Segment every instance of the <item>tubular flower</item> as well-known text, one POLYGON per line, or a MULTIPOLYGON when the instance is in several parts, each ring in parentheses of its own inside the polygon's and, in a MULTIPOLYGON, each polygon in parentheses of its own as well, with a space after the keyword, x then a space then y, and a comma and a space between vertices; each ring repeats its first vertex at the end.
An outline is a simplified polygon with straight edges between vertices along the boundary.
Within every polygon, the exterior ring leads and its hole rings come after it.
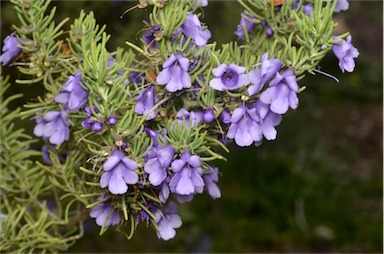
POLYGON ((172 192, 176 194, 183 195, 188 195, 192 194, 196 192, 201 193, 203 190, 204 182, 201 176, 202 170, 200 167, 201 163, 200 157, 197 155, 192 155, 188 152, 184 152, 179 159, 174 160, 171 165, 174 174, 171 180, 169 185, 172 192))
POLYGON ((260 68, 250 71, 248 74, 249 81, 253 84, 252 85, 248 87, 248 94, 251 95, 257 94, 263 87, 265 83, 275 76, 277 72, 281 69, 282 65, 281 61, 278 59, 268 59, 268 53, 265 53, 262 57, 260 61, 260 68))
POLYGON ((135 161, 128 158, 124 156, 123 152, 119 150, 114 150, 111 155, 103 165, 104 171, 105 171, 101 178, 100 183, 100 187, 104 188, 108 186, 109 191, 113 194, 123 194, 127 192, 128 188, 127 184, 136 184, 138 181, 138 175, 134 170, 139 166, 135 161))
POLYGON ((167 176, 167 170, 171 163, 172 162, 175 150, 171 145, 167 145, 167 146, 157 149, 156 153, 156 157, 154 157, 150 159, 145 163, 144 167, 144 171, 149 174, 149 180, 153 186, 158 186, 164 181, 167 176))
POLYGON ((154 119, 158 111, 157 109, 156 109, 151 112, 158 100, 155 93, 154 92, 154 85, 149 86, 144 92, 141 92, 139 96, 135 99, 138 101, 135 107, 135 112, 142 115, 146 115, 149 114, 145 120, 149 120, 154 119))
POLYGON ((180 90, 184 88, 189 88, 191 85, 191 81, 190 77, 188 73, 189 59, 185 58, 180 54, 172 54, 162 65, 163 69, 156 78, 156 82, 160 85, 166 85, 166 89, 170 92, 174 92, 180 90))
POLYGON ((178 210, 177 206, 174 202, 170 202, 168 206, 164 212, 158 209, 153 213, 156 218, 155 222, 159 229, 160 230, 156 231, 157 235, 159 239, 168 240, 174 238, 176 234, 175 228, 177 228, 181 227, 182 223, 180 216, 177 214, 178 210))
MULTIPOLYGON (((270 109, 270 105, 264 103, 260 100, 258 99, 253 106, 257 115, 259 119, 259 124, 262 135, 268 140, 275 140, 277 135, 277 130, 276 132, 275 126, 279 125, 282 119, 282 116, 271 111, 270 109)), ((256 143, 257 146, 261 144, 262 140, 261 140, 257 142, 256 143)))
POLYGON ((19 42, 14 33, 13 33, 9 35, 4 39, 4 44, 2 49, 3 53, 3 54, 0 55, 0 62, 3 66, 9 63, 9 61, 21 51, 22 50, 18 47, 21 46, 20 42, 19 42))
POLYGON ((222 64, 212 70, 212 72, 216 78, 212 79, 209 84, 213 89, 221 91, 226 90, 234 90, 239 88, 249 83, 249 80, 246 74, 242 74, 245 72, 246 68, 244 67, 238 66, 234 64, 230 64, 228 67, 226 64, 222 64))
MULTIPOLYGON (((353 72, 353 71, 355 67, 355 63, 354 58, 358 58, 359 54, 358 50, 354 47, 353 46, 351 42, 352 38, 350 34, 347 38, 347 41, 343 41, 341 44, 337 44, 332 46, 332 49, 339 61, 339 66, 342 71, 353 72)), ((335 37, 335 40, 342 40, 338 37, 335 37)))
POLYGON ((255 23, 253 23, 257 20, 255 18, 249 15, 245 12, 242 12, 241 16, 240 23, 237 27, 237 29, 235 32, 235 33, 239 38, 244 38, 245 36, 245 31, 248 32, 249 32, 255 28, 255 23))
POLYGON ((263 103, 270 104, 270 108, 272 112, 279 114, 283 114, 287 112, 288 108, 296 109, 298 105, 298 99, 297 95, 298 87, 295 76, 291 70, 288 70, 281 74, 277 73, 275 77, 269 84, 269 88, 262 92, 260 99, 263 103))
POLYGON ((259 123, 260 120, 257 114, 255 114, 255 108, 249 108, 241 104, 234 111, 231 118, 231 124, 227 133, 227 138, 234 139, 236 144, 242 147, 251 145, 254 142, 258 142, 262 139, 262 135, 259 123))
POLYGON ((178 119, 178 123, 182 124, 183 122, 187 129, 203 123, 204 121, 204 113, 199 111, 200 112, 192 112, 194 111, 188 112, 186 109, 182 108, 177 112, 176 117, 178 119))
POLYGON ((64 84, 62 90, 61 88, 61 93, 55 96, 55 101, 62 104, 70 110, 72 110, 77 111, 87 103, 88 97, 88 93, 81 87, 80 82, 82 82, 82 80, 81 75, 82 75, 81 71, 79 71, 73 76, 71 75, 68 79, 68 81, 64 84))
POLYGON ((216 167, 210 167, 208 168, 212 171, 211 172, 202 176, 206 187, 210 196, 214 199, 219 198, 221 197, 221 193, 220 190, 217 185, 216 182, 218 182, 218 168, 216 167))
POLYGON ((114 210, 114 208, 111 204, 104 202, 100 204, 99 204, 92 209, 90 213, 90 217, 95 218, 96 218, 96 224, 100 226, 104 226, 107 227, 111 225, 115 225, 119 223, 121 219, 121 216, 118 210, 114 210))
POLYGON ((69 127, 70 125, 65 112, 54 111, 50 111, 46 113, 45 118, 41 116, 37 116, 36 119, 37 124, 34 129, 34 134, 39 137, 47 138, 51 144, 61 145, 65 141, 69 139, 69 127))
POLYGON ((185 35, 188 37, 192 38, 192 39, 197 46, 202 46, 206 45, 208 40, 211 36, 211 32, 208 29, 202 30, 202 26, 200 21, 196 14, 193 14, 188 12, 185 20, 181 27, 180 31, 185 35))

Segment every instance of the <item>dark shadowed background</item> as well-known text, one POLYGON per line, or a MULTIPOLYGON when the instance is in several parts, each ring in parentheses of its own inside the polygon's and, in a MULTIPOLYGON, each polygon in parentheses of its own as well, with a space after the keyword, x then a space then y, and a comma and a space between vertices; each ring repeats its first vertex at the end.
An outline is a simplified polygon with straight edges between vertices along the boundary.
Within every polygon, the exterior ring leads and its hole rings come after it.
MULTIPOLYGON (((340 83, 321 75, 307 77, 299 83, 308 87, 299 97, 300 105, 296 111, 288 111, 278 129, 277 141, 263 143, 261 147, 239 148, 232 144, 228 162, 217 162, 221 172, 219 184, 223 195, 219 200, 211 200, 208 195, 196 196, 191 203, 181 205, 180 209, 183 225, 177 232, 176 238, 167 242, 158 239, 153 229, 140 225, 132 240, 127 241, 122 234, 109 229, 103 237, 98 236, 99 227, 90 219, 86 224, 87 231, 85 237, 67 252, 287 252, 382 252, 383 244, 382 172, 383 168, 383 5, 382 1, 350 1, 350 10, 336 15, 340 34, 350 30, 353 38, 352 42, 360 53, 354 72, 342 74, 338 67, 337 59, 330 53, 321 65, 321 69, 339 78, 340 83)), ((93 10, 100 24, 106 24, 108 33, 112 35, 109 45, 111 51, 118 46, 125 47, 125 41, 137 42, 137 33, 143 26, 142 19, 147 18, 144 10, 131 11, 120 20, 120 15, 135 3, 118 1, 53 1, 58 8, 57 15, 59 21, 66 17, 76 18, 82 8, 87 11, 93 10)), ((222 43, 235 39, 234 31, 240 19, 241 7, 234 1, 210 1, 205 11, 204 19, 213 35, 212 39, 222 43)), ((1 40, 11 32, 10 25, 18 20, 7 2, 1 2, 1 40)), ((41 92, 15 84, 8 93, 25 93, 23 100, 18 100, 19 105, 41 92)), ((16 69, 6 68, 5 72, 17 77, 16 69)), ((34 127, 31 122, 30 134, 34 127)))

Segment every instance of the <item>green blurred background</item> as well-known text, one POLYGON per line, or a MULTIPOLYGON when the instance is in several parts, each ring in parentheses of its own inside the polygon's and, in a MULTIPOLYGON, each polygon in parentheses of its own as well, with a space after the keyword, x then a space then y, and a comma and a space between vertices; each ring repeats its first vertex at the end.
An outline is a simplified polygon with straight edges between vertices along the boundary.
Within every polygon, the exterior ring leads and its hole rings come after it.
MULTIPOLYGON (((300 96, 300 107, 295 111, 288 111, 278 129, 277 141, 263 143, 261 147, 239 148, 233 145, 227 162, 216 163, 222 173, 219 183, 222 193, 221 199, 213 200, 207 195, 196 196, 191 203, 181 205, 180 209, 183 225, 177 232, 176 238, 167 242, 157 239, 154 229, 140 225, 132 240, 127 241, 124 235, 110 230, 102 237, 98 236, 98 228, 92 219, 86 223, 87 232, 84 238, 76 243, 68 252, 209 252, 383 252, 383 208, 382 204, 383 162, 383 144, 382 140, 383 120, 383 1, 350 1, 350 10, 336 15, 336 19, 339 24, 338 33, 351 32, 354 46, 361 52, 354 72, 342 74, 338 67, 337 59, 331 54, 322 62, 321 69, 341 79, 339 84, 322 75, 308 76, 299 83, 308 87, 300 96)), ((118 1, 53 1, 58 8, 58 21, 66 17, 76 18, 82 8, 87 11, 93 10, 100 24, 106 24, 108 33, 113 35, 108 47, 112 50, 119 46, 126 47, 124 41, 139 42, 137 33, 143 26, 141 20, 146 18, 146 11, 135 9, 120 19, 120 15, 135 3, 118 1)), ((208 7, 204 8, 205 16, 203 20, 212 32, 213 39, 221 43, 236 39, 234 34, 242 9, 235 1, 211 1, 208 7)), ((17 19, 8 2, 1 2, 1 39, 11 32, 10 26, 17 19)), ((24 99, 17 102, 22 104, 40 92, 35 89, 14 85, 8 93, 25 93, 24 99)), ((18 75, 14 68, 6 68, 5 72, 11 74, 13 79, 18 75)))

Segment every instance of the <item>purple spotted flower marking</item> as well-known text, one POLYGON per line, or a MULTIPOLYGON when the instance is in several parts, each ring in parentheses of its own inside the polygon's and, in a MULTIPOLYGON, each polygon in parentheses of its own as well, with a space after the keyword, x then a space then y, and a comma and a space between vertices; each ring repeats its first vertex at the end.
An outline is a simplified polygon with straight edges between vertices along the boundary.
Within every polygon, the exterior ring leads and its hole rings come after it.
POLYGON ((270 104, 270 108, 272 112, 279 114, 283 114, 287 112, 289 107, 293 109, 296 109, 298 105, 298 96, 297 98, 298 85, 296 81, 296 78, 294 74, 291 70, 287 70, 281 74, 277 73, 275 77, 269 84, 269 88, 262 92, 260 99, 264 104, 270 104))
POLYGON ((135 161, 124 156, 123 152, 119 150, 114 150, 111 155, 103 165, 104 173, 101 178, 100 182, 100 186, 103 188, 108 187, 109 191, 113 194, 123 194, 127 192, 128 188, 127 184, 136 184, 138 181, 138 176, 135 170, 138 166, 138 165, 135 161))
POLYGON ((34 129, 34 134, 39 137, 42 137, 49 140, 49 143, 59 145, 65 141, 69 139, 69 127, 70 125, 65 112, 55 111, 50 111, 46 113, 45 117, 39 116, 35 117, 37 124, 34 129))
POLYGON ((154 91, 154 85, 149 86, 144 92, 141 92, 139 96, 135 99, 138 101, 135 107, 135 112, 144 116, 148 114, 146 120, 149 120, 154 119, 158 111, 158 109, 153 110, 154 107, 158 101, 158 99, 154 91))
POLYGON ((261 130, 259 124, 260 119, 256 113, 254 108, 249 108, 243 105, 239 105, 234 111, 231 118, 231 124, 227 133, 227 138, 234 139, 236 144, 242 147, 251 145, 254 142, 258 142, 262 139, 262 135, 261 130))
POLYGON ((175 149, 170 145, 168 145, 158 149, 156 149, 156 157, 154 157, 150 159, 145 163, 144 167, 144 171, 149 174, 149 180, 152 185, 157 186, 158 186, 166 179, 167 175, 167 170, 171 163, 172 162, 175 151, 175 149))
POLYGON ((156 218, 155 222, 159 230, 156 231, 157 235, 159 239, 168 240, 174 238, 176 234, 175 228, 177 228, 181 227, 182 223, 180 216, 176 213, 178 213, 178 209, 177 205, 173 202, 170 202, 168 206, 165 211, 157 210, 153 213, 156 218))
POLYGON ((163 69, 156 78, 156 82, 160 85, 166 85, 166 89, 170 92, 174 92, 182 89, 191 87, 191 81, 190 77, 188 73, 189 60, 183 57, 179 52, 178 54, 172 54, 162 65, 163 69))
MULTIPOLYGON (((342 71, 353 72, 353 71, 355 67, 355 63, 354 58, 358 58, 359 54, 358 50, 353 46, 351 42, 352 38, 350 34, 347 38, 347 41, 343 41, 342 43, 333 45, 332 49, 339 61, 339 66, 342 71)), ((338 37, 335 37, 335 40, 342 40, 338 37)))
POLYGON ((20 53, 21 49, 19 48, 21 45, 13 32, 12 34, 8 35, 4 40, 4 44, 2 49, 3 53, 0 56, 0 62, 3 66, 8 64, 10 60, 18 54, 20 53))
POLYGON ((184 152, 179 159, 174 160, 171 165, 172 171, 173 169, 174 174, 169 184, 171 192, 181 195, 188 195, 192 194, 196 192, 201 193, 203 190, 204 182, 201 176, 202 173, 200 156, 196 155, 192 155, 188 152, 184 152))
POLYGON ((212 71, 213 75, 216 77, 211 80, 209 84, 213 89, 221 91, 226 90, 234 90, 239 88, 249 83, 249 80, 246 74, 242 74, 245 72, 246 68, 244 67, 238 66, 234 64, 230 64, 228 67, 226 64, 222 64, 216 68, 215 67, 212 71))
POLYGON ((206 45, 208 40, 211 36, 211 32, 207 29, 202 30, 202 26, 200 21, 196 14, 193 14, 188 12, 186 16, 186 18, 184 22, 179 30, 180 31, 186 36, 191 38, 198 47, 206 45))
POLYGON ((114 210, 116 209, 110 204, 106 202, 99 204, 92 209, 90 213, 90 217, 95 218, 96 218, 96 224, 100 226, 104 226, 107 227, 112 225, 116 225, 120 222, 121 218, 121 215, 118 210, 114 210))
POLYGON ((77 111, 86 104, 88 99, 88 95, 87 91, 84 90, 80 84, 81 81, 82 83, 81 71, 79 71, 73 76, 69 76, 68 80, 63 86, 59 94, 55 96, 55 101, 62 104, 70 110, 77 111))
POLYGON ((249 95, 253 95, 259 93, 265 84, 267 82, 276 75, 277 72, 281 69, 282 65, 281 61, 278 59, 268 59, 268 53, 265 53, 262 57, 260 61, 260 68, 250 71, 248 74, 249 81, 253 84, 252 85, 248 87, 248 93, 249 95))
POLYGON ((236 29, 235 33, 239 38, 244 38, 245 36, 245 30, 247 33, 249 32, 255 28, 255 23, 256 19, 245 12, 242 12, 240 22, 238 26, 237 27, 237 31, 236 29))

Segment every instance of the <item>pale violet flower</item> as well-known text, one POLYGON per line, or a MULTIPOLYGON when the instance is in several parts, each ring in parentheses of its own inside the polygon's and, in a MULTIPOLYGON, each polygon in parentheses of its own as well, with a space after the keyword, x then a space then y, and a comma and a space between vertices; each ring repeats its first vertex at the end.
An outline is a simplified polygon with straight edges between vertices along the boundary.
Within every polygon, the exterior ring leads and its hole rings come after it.
POLYGON ((238 66, 234 64, 230 64, 228 67, 226 64, 222 64, 212 70, 213 75, 217 78, 212 79, 209 83, 209 84, 213 89, 221 91, 226 90, 234 90, 239 88, 249 83, 249 80, 246 74, 242 74, 245 72, 246 68, 241 66, 238 66))
MULTIPOLYGON (((280 124, 281 120, 282 120, 282 116, 271 111, 270 109, 270 105, 268 104, 263 103, 262 101, 258 99, 254 104, 252 107, 255 109, 255 113, 256 113, 259 119, 259 124, 260 130, 263 136, 268 140, 275 140, 277 135, 277 131, 275 127, 280 124)), ((254 142, 256 145, 260 145, 262 140, 254 142)))
POLYGON ((80 84, 82 82, 81 71, 79 71, 73 76, 69 76, 68 80, 63 86, 59 94, 54 97, 55 101, 64 105, 64 107, 68 108, 70 110, 77 111, 87 103, 88 97, 88 92, 85 90, 83 88, 80 84))
MULTIPOLYGON (((339 61, 339 66, 342 71, 353 72, 353 71, 355 67, 355 63, 354 58, 358 58, 359 54, 358 50, 353 46, 351 42, 352 38, 350 34, 346 40, 339 44, 332 45, 332 49, 339 61)), ((338 37, 335 37, 335 40, 342 40, 338 37)))
POLYGON ((296 78, 294 74, 291 70, 287 70, 281 74, 277 73, 274 79, 273 78, 269 84, 269 87, 261 94, 260 99, 264 104, 270 104, 270 108, 272 112, 279 114, 283 114, 287 112, 289 107, 293 109, 296 109, 298 105, 298 96, 297 98, 298 85, 296 81, 296 78))
POLYGON ((196 7, 204 7, 208 6, 208 0, 191 0, 195 2, 194 5, 196 7))
POLYGON ((117 210, 110 204, 106 202, 102 202, 104 203, 99 204, 93 208, 92 209, 90 213, 90 217, 96 219, 96 224, 100 226, 104 226, 107 227, 111 225, 117 225, 121 220, 121 215, 118 210, 117 210))
POLYGON ((255 112, 255 108, 249 108, 241 103, 234 111, 231 118, 231 124, 229 128, 226 136, 230 139, 234 139, 236 144, 242 147, 251 145, 253 142, 257 142, 261 141, 262 137, 261 128, 260 130, 259 122, 260 120, 258 116, 255 112))
POLYGON ((0 62, 3 66, 9 63, 10 60, 15 56, 20 53, 21 49, 19 48, 21 45, 13 32, 12 34, 8 35, 4 40, 4 44, 2 49, 3 53, 0 56, 0 62))
POLYGON ((156 82, 160 85, 166 85, 166 89, 170 92, 174 92, 182 89, 191 87, 191 79, 188 73, 189 60, 183 57, 179 52, 178 54, 172 54, 162 65, 163 69, 156 78, 156 82))
POLYGON ((241 15, 241 17, 239 25, 237 27, 237 31, 236 29, 235 34, 240 38, 244 38, 245 36, 245 31, 248 32, 249 32, 254 29, 256 24, 255 23, 256 19, 245 12, 243 11, 241 15))
POLYGON ((138 181, 138 174, 134 171, 138 166, 137 162, 129 158, 124 156, 123 152, 119 150, 114 150, 103 166, 104 171, 105 171, 101 178, 100 183, 100 187, 104 188, 107 187, 112 194, 123 194, 127 192, 128 188, 127 184, 136 184, 138 181))
POLYGON ((154 91, 154 85, 150 85, 146 90, 141 92, 139 96, 135 99, 139 102, 135 105, 135 112, 144 116, 148 114, 146 120, 150 120, 154 118, 159 110, 157 109, 152 110, 158 101, 158 99, 154 91))
POLYGON ((204 182, 201 176, 202 173, 200 156, 196 155, 192 155, 188 152, 184 152, 179 159, 174 160, 171 165, 171 167, 174 173, 169 185, 171 191, 176 194, 183 195, 188 195, 192 194, 196 192, 201 193, 203 190, 204 182))
POLYGON ((221 193, 216 183, 218 182, 218 169, 219 168, 210 166, 209 168, 211 172, 203 174, 203 178, 205 186, 210 196, 214 199, 220 198, 221 197, 221 193))
POLYGON ((157 209, 153 214, 156 218, 155 222, 159 230, 156 231, 158 238, 160 238, 164 240, 168 240, 174 238, 176 234, 175 228, 177 228, 181 227, 182 223, 182 221, 180 217, 177 213, 178 212, 178 208, 176 204, 174 202, 170 202, 168 206, 165 211, 160 211, 162 210, 157 209))
POLYGON ((202 30, 202 26, 200 21, 197 15, 188 12, 185 20, 181 27, 180 31, 186 36, 192 38, 192 39, 197 46, 202 46, 206 45, 208 40, 211 36, 211 32, 207 29, 202 30))
POLYGON ((68 140, 69 138, 69 128, 70 124, 68 120, 65 112, 55 111, 50 111, 45 114, 45 117, 37 116, 35 119, 37 123, 33 131, 36 136, 41 137, 48 139, 51 144, 59 145, 68 140))
POLYGON ((259 93, 265 84, 267 82, 275 76, 277 72, 281 69, 282 65, 281 61, 278 59, 268 59, 268 53, 265 53, 262 57, 260 61, 260 67, 256 69, 249 72, 248 75, 249 80, 252 84, 252 85, 248 87, 248 93, 249 95, 253 95, 259 93))
POLYGON ((175 151, 175 149, 170 145, 168 145, 161 148, 151 148, 157 150, 156 153, 156 157, 154 157, 150 159, 145 163, 144 167, 144 171, 149 174, 149 180, 152 185, 157 186, 158 186, 166 179, 167 175, 167 170, 171 163, 172 162, 175 151))

